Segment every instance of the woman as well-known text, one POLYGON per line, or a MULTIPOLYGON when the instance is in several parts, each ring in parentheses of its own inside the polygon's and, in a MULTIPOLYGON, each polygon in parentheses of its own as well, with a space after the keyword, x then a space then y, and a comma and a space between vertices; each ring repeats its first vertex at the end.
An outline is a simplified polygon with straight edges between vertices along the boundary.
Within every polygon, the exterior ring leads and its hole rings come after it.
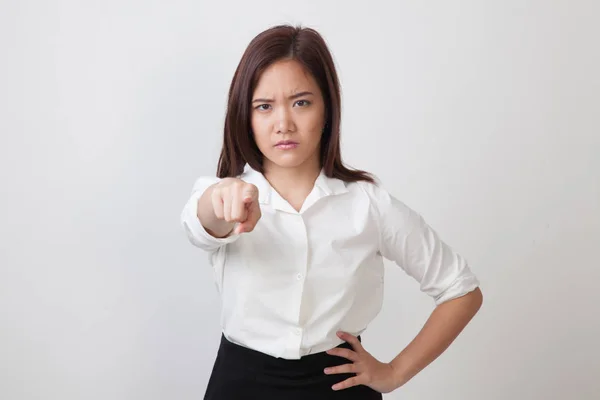
POLYGON ((222 302, 222 339, 206 393, 205 399, 382 399, 381 395, 399 388, 443 352, 477 312, 483 300, 479 285, 464 259, 440 239, 421 216, 380 187, 369 173, 344 167, 340 152, 340 89, 334 64, 323 38, 313 29, 279 26, 260 33, 247 47, 231 83, 224 132, 224 140, 216 178, 199 178, 182 213, 182 223, 191 243, 209 252, 222 302), (393 261, 420 283, 420 288, 435 300, 437 306, 418 336, 388 364, 377 360, 361 345, 360 335, 381 310, 383 289, 383 257, 393 261))

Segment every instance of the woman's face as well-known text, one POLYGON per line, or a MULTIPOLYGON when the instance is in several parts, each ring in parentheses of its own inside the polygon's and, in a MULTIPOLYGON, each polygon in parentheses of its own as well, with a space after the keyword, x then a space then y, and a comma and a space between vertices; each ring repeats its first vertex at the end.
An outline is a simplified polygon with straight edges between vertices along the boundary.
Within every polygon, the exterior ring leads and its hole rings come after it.
POLYGON ((319 152, 321 137, 325 122, 325 112, 324 101, 320 90, 315 80, 296 60, 283 60, 275 63, 268 67, 260 77, 252 98, 251 125, 255 141, 264 158, 263 166, 267 171, 275 166, 284 168, 311 167, 320 168, 319 161, 319 152))

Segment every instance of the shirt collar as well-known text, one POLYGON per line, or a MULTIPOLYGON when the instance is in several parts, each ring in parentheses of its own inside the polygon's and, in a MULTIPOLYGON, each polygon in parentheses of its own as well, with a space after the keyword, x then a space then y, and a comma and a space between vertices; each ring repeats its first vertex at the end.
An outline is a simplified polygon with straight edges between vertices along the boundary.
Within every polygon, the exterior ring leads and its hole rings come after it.
POLYGON ((337 178, 327 177, 323 169, 322 168, 315 182, 315 185, 324 192, 325 195, 335 195, 344 193, 348 191, 345 182, 337 178))
MULTIPOLYGON (((245 164, 244 171, 240 178, 246 182, 254 184, 259 190, 259 203, 264 204, 275 203, 279 203, 280 197, 278 193, 274 190, 263 174, 255 170, 249 165, 249 164, 245 164)), ((319 189, 321 197, 332 195, 336 195, 348 192, 345 182, 337 178, 327 177, 323 169, 322 168, 315 182, 315 187, 319 189)))

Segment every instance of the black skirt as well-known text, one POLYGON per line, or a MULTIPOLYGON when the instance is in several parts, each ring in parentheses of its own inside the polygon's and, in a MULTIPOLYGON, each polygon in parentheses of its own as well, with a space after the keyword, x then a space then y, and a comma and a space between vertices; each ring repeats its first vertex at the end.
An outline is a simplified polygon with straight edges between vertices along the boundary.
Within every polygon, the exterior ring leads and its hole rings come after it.
MULTIPOLYGON (((328 375, 324 374, 324 368, 350 363, 347 359, 330 355, 325 352, 305 356, 298 360, 291 360, 278 358, 232 343, 222 336, 220 345, 205 395, 204 400, 272 399, 283 400, 335 400, 377 400, 382 399, 382 394, 364 385, 334 391, 331 387, 335 384, 355 375, 356 374, 342 374, 328 375)), ((352 348, 348 343, 342 343, 337 347, 352 348)))

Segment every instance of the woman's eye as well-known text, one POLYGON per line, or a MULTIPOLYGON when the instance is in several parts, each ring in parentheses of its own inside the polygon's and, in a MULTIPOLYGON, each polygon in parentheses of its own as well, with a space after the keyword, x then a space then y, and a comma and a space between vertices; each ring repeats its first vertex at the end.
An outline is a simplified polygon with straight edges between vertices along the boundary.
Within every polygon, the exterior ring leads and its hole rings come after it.
POLYGON ((270 108, 270 104, 262 104, 258 106, 257 105, 256 109, 261 111, 265 111, 269 109, 270 108))
POLYGON ((309 106, 310 102, 306 100, 299 100, 296 102, 296 106, 297 105, 301 107, 309 106))

